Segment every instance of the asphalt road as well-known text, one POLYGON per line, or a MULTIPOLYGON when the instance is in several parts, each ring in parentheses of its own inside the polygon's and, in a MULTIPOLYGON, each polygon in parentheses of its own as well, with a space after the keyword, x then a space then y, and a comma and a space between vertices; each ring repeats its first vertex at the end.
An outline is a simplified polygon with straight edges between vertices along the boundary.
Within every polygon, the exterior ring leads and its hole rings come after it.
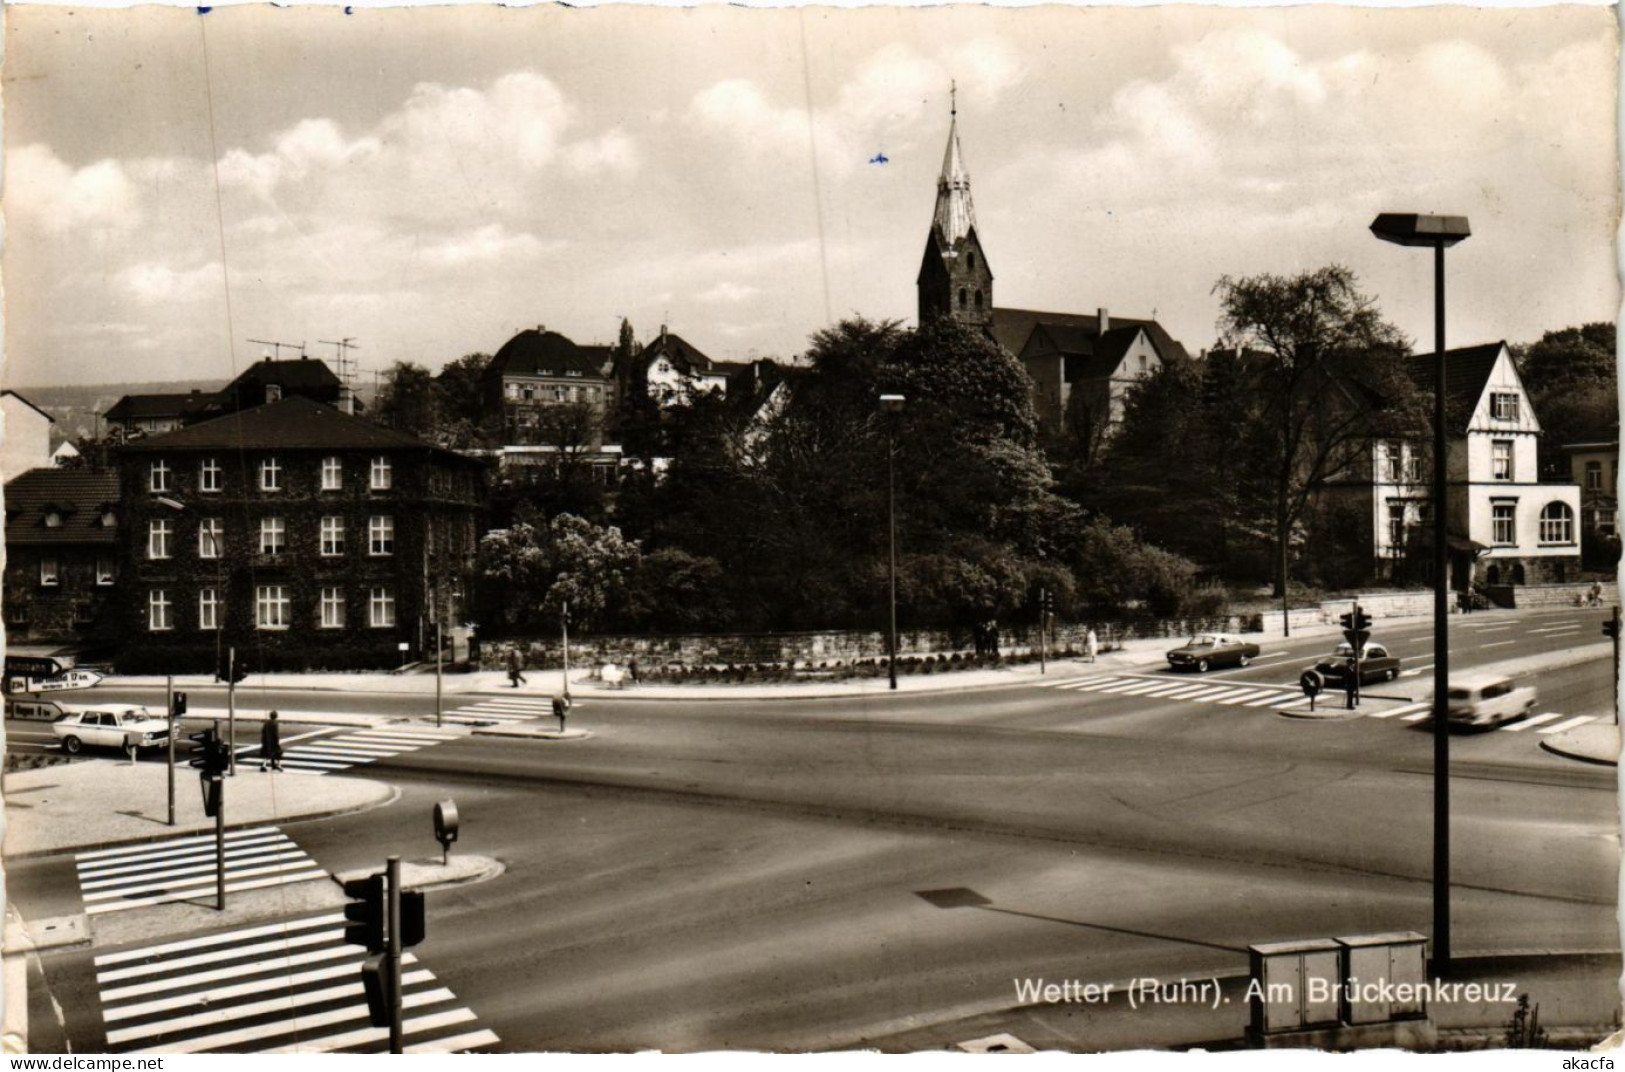
MULTIPOLYGON (((384 810, 285 828, 328 871, 379 864, 387 853, 432 857, 431 805, 452 796, 463 812, 462 850, 501 857, 509 869, 499 880, 429 895, 429 937, 418 954, 513 1049, 823 1048, 1014 1005, 1014 979, 1041 977, 1103 981, 1245 969, 1248 943, 1430 927, 1431 738, 1400 720, 1295 721, 1264 707, 1053 688, 1048 683, 945 694, 796 702, 656 703, 595 697, 570 720, 595 736, 567 743, 478 737, 452 741, 345 772, 399 784, 403 799, 384 810)), ((1455 951, 1615 950, 1618 847, 1614 772, 1549 755, 1529 731, 1453 735, 1455 951)), ((1453 621, 1454 661, 1465 666, 1600 640, 1599 612, 1453 621)), ((1541 709, 1592 715, 1611 710, 1612 674, 1605 660, 1540 674, 1541 709)), ((1328 639, 1267 646, 1258 665, 1208 678, 1287 685, 1328 639)), ((71 860, 34 860, 7 877, 27 901, 74 896, 71 860)), ((1426 624, 1380 635, 1411 669, 1427 663, 1426 624)), ((46 958, 70 993, 82 954, 46 958)), ((421 698, 327 696, 371 711, 421 698)), ((1425 695, 1424 673, 1395 683, 1425 695)))

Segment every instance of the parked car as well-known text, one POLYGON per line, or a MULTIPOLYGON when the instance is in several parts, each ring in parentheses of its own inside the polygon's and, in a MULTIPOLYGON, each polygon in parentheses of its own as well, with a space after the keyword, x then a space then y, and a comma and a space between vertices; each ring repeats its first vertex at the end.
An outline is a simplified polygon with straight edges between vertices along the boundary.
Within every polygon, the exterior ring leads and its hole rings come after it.
POLYGON ((1213 667, 1228 665, 1247 666, 1260 652, 1258 645, 1241 641, 1226 634, 1199 634, 1192 636, 1184 646, 1168 652, 1167 657, 1171 670, 1192 669, 1203 673, 1213 667))
POLYGON ((1533 684, 1502 675, 1486 673, 1471 673, 1452 677, 1447 696, 1447 716, 1450 724, 1476 727, 1493 726, 1527 716, 1537 704, 1537 690, 1533 684))
POLYGON ((86 746, 125 749, 133 743, 137 749, 167 745, 169 730, 167 719, 152 715, 145 707, 126 704, 109 704, 75 709, 63 704, 64 713, 52 723, 52 729, 67 753, 77 754, 86 746))
MULTIPOLYGON (((1400 659, 1390 654, 1384 645, 1373 641, 1367 641, 1362 652, 1360 666, 1361 684, 1397 679, 1400 672, 1400 659)), ((1333 687, 1345 687, 1349 661, 1354 658, 1354 649, 1351 643, 1345 642, 1338 645, 1330 655, 1319 660, 1313 668, 1333 687)))

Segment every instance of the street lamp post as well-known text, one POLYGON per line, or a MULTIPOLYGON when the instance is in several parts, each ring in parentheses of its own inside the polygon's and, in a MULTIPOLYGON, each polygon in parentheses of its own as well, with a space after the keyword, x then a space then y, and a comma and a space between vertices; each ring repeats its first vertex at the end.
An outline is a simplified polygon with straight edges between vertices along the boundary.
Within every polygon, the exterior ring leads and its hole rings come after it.
POLYGON ((897 394, 882 394, 879 398, 881 408, 888 418, 887 443, 889 552, 889 638, 888 642, 889 686, 891 690, 897 690, 897 608, 896 587, 897 571, 896 538, 895 459, 896 425, 905 404, 905 397, 897 394))
POLYGON ((1449 664, 1447 512, 1445 313, 1445 249, 1466 239, 1471 233, 1467 217, 1381 213, 1371 225, 1371 231, 1381 240, 1405 246, 1433 248, 1434 256, 1435 379, 1433 484, 1434 542, 1434 690, 1432 711, 1434 742, 1433 951, 1435 973, 1447 971, 1451 960, 1450 931, 1449 771, 1448 700, 1449 664))

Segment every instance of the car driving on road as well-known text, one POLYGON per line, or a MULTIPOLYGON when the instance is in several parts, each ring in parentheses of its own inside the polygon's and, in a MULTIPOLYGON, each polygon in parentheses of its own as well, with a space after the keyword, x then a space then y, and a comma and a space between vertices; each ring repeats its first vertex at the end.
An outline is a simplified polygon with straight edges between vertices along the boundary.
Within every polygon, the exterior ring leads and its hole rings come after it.
POLYGON ((1450 724, 1473 727, 1488 727, 1524 717, 1532 712, 1537 702, 1537 690, 1532 683, 1497 674, 1476 673, 1452 676, 1447 694, 1447 717, 1450 724))
POLYGON ((1192 669, 1198 672, 1205 672, 1214 667, 1229 665, 1246 667, 1260 652, 1258 645, 1241 641, 1227 634, 1196 634, 1185 645, 1166 653, 1171 670, 1192 669))
POLYGON ((144 707, 126 704, 109 704, 92 707, 71 708, 63 704, 64 713, 52 723, 52 729, 67 753, 78 754, 86 746, 114 749, 126 749, 133 746, 138 749, 167 745, 169 730, 167 720, 153 715, 144 707))
MULTIPOLYGON (((1360 665, 1360 678, 1362 684, 1396 679, 1400 672, 1400 659, 1390 654, 1385 645, 1369 640, 1362 650, 1360 665)), ((1338 645, 1330 655, 1319 660, 1313 668, 1333 687, 1341 687, 1345 682, 1350 661, 1354 658, 1354 648, 1348 641, 1338 645)))

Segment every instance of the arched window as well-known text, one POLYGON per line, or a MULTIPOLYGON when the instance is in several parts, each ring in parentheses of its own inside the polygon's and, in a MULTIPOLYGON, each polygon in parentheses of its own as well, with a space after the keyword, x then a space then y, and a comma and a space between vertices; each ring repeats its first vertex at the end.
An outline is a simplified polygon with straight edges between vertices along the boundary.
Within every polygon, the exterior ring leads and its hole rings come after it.
POLYGON ((980 310, 983 305, 983 295, 981 290, 977 289, 974 293, 974 305, 975 309, 980 310))
POLYGON ((1519 563, 1513 563, 1511 583, 1514 585, 1521 585, 1525 584, 1525 573, 1523 565, 1520 561, 1519 563))
POLYGON ((964 288, 960 288, 958 295, 958 303, 960 308, 963 309, 967 306, 967 290, 964 288))
POLYGON ((1540 518, 1540 542, 1545 543, 1574 543, 1574 519, 1572 510, 1565 502, 1555 501, 1548 504, 1542 511, 1540 518))
POLYGON ((1498 565, 1491 564, 1487 569, 1486 576, 1487 585, 1495 585, 1499 584, 1500 572, 1498 565))
POLYGON ((967 269, 974 270, 976 265, 975 252, 967 252, 967 269))

